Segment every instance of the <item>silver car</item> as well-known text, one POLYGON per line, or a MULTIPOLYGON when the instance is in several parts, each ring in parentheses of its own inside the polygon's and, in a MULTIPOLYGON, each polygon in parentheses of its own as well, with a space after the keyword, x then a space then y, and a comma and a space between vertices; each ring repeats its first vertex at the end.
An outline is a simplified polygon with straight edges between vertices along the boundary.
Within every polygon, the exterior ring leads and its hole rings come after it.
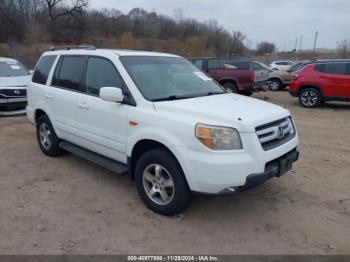
POLYGON ((4 116, 11 115, 21 114, 25 113, 25 109, 27 102, 27 86, 31 79, 31 75, 29 70, 21 63, 15 59, 7 58, 0 57, 0 116, 4 116))

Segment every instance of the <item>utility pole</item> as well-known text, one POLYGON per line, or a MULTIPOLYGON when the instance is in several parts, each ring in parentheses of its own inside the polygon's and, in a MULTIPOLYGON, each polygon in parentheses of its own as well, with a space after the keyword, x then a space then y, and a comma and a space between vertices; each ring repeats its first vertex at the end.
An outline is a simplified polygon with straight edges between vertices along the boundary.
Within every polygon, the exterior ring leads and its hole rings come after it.
POLYGON ((295 46, 294 50, 297 51, 298 37, 296 37, 295 46))
POLYGON ((315 35, 314 46, 313 51, 315 52, 316 51, 316 47, 318 36, 318 30, 315 35))
POLYGON ((302 49, 302 48, 303 34, 302 36, 301 34, 300 42, 299 51, 303 50, 302 49))

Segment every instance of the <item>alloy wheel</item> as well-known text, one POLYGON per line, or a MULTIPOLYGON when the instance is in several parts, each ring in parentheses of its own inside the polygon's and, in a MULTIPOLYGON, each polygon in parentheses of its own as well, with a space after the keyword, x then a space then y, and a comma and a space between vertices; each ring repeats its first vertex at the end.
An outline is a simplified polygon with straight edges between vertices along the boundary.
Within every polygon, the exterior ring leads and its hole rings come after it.
POLYGON ((51 147, 52 142, 51 139, 51 132, 49 127, 47 123, 43 122, 40 126, 39 129, 39 133, 41 145, 47 150, 49 150, 51 147))
POLYGON ((301 101, 303 104, 304 105, 308 107, 311 107, 316 105, 318 100, 318 96, 317 96, 316 92, 312 91, 307 91, 303 93, 302 93, 301 97, 301 101))
POLYGON ((159 205, 166 205, 171 202, 173 198, 175 193, 175 189, 174 182, 169 172, 162 166, 158 164, 151 164, 144 169, 143 176, 143 186, 148 197, 155 203, 159 205))

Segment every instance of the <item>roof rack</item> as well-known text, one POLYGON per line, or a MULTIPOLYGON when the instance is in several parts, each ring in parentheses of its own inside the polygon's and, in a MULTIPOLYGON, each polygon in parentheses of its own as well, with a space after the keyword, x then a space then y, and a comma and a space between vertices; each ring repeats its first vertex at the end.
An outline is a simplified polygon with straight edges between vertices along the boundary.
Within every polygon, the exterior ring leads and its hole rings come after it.
POLYGON ((91 45, 83 45, 79 46, 72 46, 52 47, 49 49, 50 51, 63 50, 72 50, 79 49, 92 50, 96 50, 96 47, 91 45))

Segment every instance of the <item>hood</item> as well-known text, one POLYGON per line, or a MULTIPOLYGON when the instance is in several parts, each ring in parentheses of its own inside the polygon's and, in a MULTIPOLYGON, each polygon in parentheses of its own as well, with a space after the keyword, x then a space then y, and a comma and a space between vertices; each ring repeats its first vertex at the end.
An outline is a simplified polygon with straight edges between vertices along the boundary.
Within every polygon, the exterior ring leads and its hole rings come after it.
POLYGON ((179 114, 178 117, 182 118, 190 119, 196 123, 200 123, 212 125, 230 126, 235 128, 242 132, 255 132, 255 127, 281 119, 290 115, 289 111, 277 105, 260 100, 236 94, 224 94, 222 95, 217 95, 172 101, 156 102, 154 104, 155 109, 160 113, 169 114, 179 114))
POLYGON ((31 80, 32 75, 26 75, 28 76, 10 77, 0 77, 0 88, 5 87, 20 87, 27 86, 31 80))

